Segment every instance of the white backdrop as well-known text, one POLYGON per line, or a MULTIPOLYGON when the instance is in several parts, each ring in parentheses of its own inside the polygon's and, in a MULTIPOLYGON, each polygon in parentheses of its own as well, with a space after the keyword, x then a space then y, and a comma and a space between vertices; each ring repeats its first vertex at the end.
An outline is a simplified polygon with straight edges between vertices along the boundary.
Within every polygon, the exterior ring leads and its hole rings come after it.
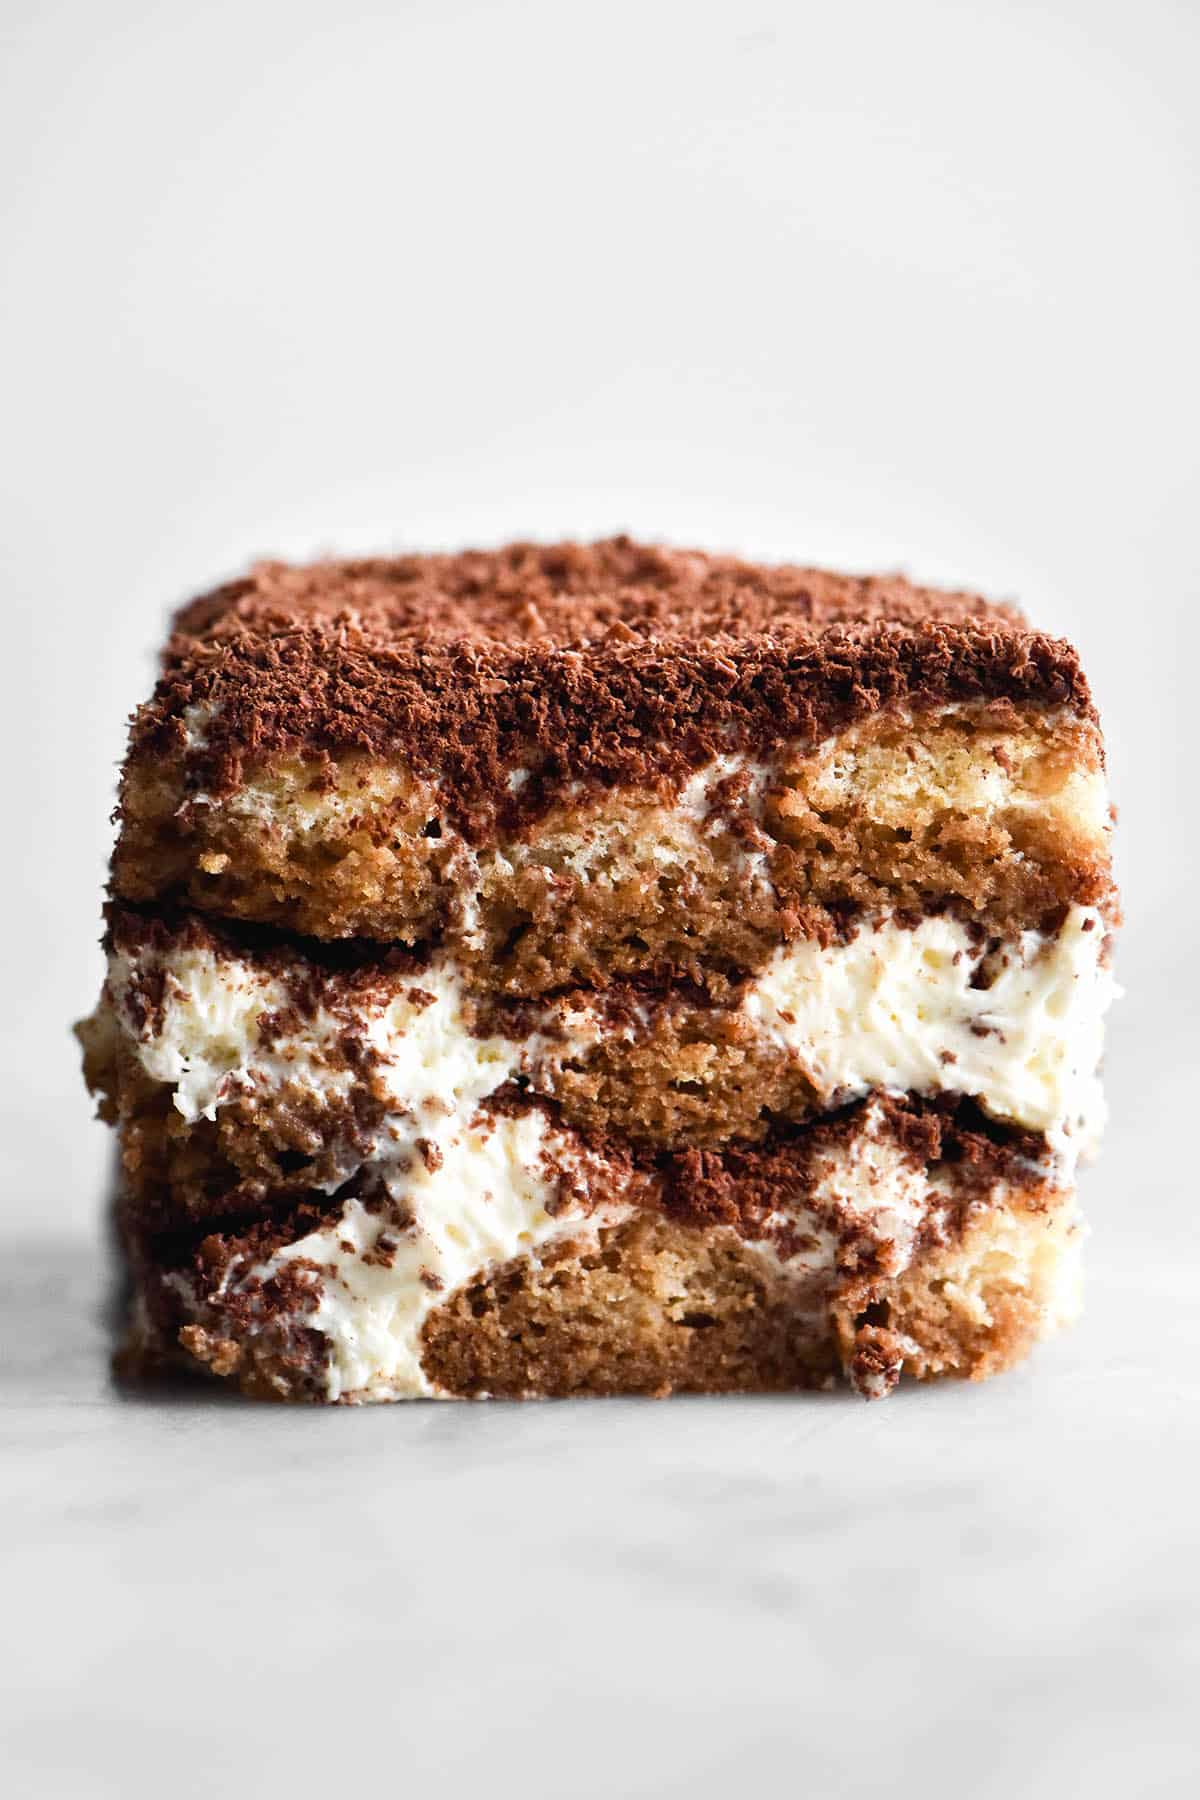
MULTIPOLYGON (((68 1021, 90 1007, 99 978, 98 910, 124 716, 146 692, 166 608, 260 553, 442 545, 613 531, 966 584, 1020 601, 1081 646, 1108 728, 1129 920, 1109 1064, 1114 1121, 1106 1160, 1090 1179, 1099 1318, 1078 1341, 1096 1368, 1136 1294, 1193 1259, 1194 1180, 1172 1147, 1192 1107, 1198 986, 1190 945, 1198 708, 1200 191, 1200 8, 1186 2, 668 3, 417 4, 8 0, 0 15, 0 487, 3 494, 4 729, 11 824, 1 892, 9 1001, 0 1020, 4 1227, 82 1243, 99 1203, 106 1145, 81 1096, 68 1021)), ((1191 1403, 1135 1454, 1194 1431, 1191 1403)), ((1186 1379, 1175 1364, 1150 1371, 1151 1388, 1186 1379)), ((1095 1476, 1109 1467, 1096 1413, 1095 1476)))

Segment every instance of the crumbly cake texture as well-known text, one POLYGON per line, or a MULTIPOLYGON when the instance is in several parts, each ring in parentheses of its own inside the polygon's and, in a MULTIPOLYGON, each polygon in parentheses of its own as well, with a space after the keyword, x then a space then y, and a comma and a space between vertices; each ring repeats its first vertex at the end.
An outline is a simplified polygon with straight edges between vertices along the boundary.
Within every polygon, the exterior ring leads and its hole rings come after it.
POLYGON ((1089 692, 1071 646, 1024 627, 1012 610, 891 580, 849 578, 616 544, 288 569, 271 564, 180 613, 157 694, 135 718, 123 783, 113 886, 132 902, 182 898, 203 910, 281 925, 308 934, 413 941, 456 926, 474 881, 483 953, 490 961, 528 924, 548 982, 564 978, 551 944, 588 898, 546 877, 573 878, 572 845, 583 825, 620 892, 611 918, 594 883, 575 954, 603 972, 622 915, 660 961, 678 951, 683 912, 656 850, 699 814, 708 828, 686 864, 687 883, 713 923, 750 898, 747 932, 770 935, 808 902, 861 905, 873 891, 909 904, 924 891, 948 891, 1010 919, 1098 879, 1095 829, 1070 836, 1074 791, 1103 760, 1089 692), (899 828, 886 817, 897 764, 909 755, 915 713, 942 726, 909 783, 914 819, 899 828), (855 759, 847 791, 819 750, 842 740, 855 759), (770 858, 770 897, 748 895, 744 877, 757 856, 770 858), (969 772, 982 767, 1002 790, 980 810, 969 772), (873 832, 855 831, 853 814, 882 807, 873 832), (1011 772, 992 752, 1015 753, 1011 772))
POLYGON ((824 1385, 842 1374, 873 1397, 904 1375, 980 1377, 1010 1364, 1077 1310, 1080 1227, 1073 1182, 1103 1120, 1096 1074, 1116 924, 1102 737, 1076 653, 1005 606, 913 586, 615 541, 254 570, 176 615, 155 694, 134 718, 122 781, 101 1003, 81 1029, 88 1082, 121 1140, 119 1218, 137 1293, 128 1364, 200 1366, 257 1394, 306 1399, 748 1390, 824 1385))

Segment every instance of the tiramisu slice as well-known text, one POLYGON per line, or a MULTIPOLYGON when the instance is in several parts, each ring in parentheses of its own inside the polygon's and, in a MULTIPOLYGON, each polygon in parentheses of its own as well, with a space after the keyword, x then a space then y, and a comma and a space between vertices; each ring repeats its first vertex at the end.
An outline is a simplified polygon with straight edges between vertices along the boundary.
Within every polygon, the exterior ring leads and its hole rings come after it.
POLYGON ((1079 1235, 1073 1172, 1101 1124, 1097 1074, 1116 912, 1100 732, 1073 650, 974 598, 616 542, 258 571, 179 614, 157 692, 135 719, 125 771, 101 1005, 83 1029, 88 1079, 122 1139, 120 1220, 138 1291, 132 1342, 141 1359, 185 1358, 265 1394, 322 1399, 804 1387, 844 1372, 868 1395, 909 1373, 982 1375, 1009 1364, 1076 1309, 1079 1235))

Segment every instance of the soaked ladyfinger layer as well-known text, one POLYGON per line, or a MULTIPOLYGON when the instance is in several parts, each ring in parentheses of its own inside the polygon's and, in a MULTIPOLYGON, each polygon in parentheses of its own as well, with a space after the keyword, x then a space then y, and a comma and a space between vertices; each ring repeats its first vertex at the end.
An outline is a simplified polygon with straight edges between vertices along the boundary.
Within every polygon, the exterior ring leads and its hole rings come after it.
POLYGON ((616 543, 296 569, 271 564, 183 613, 157 693, 135 719, 123 785, 113 887, 126 900, 182 902, 217 916, 269 922, 314 937, 451 942, 500 988, 520 995, 667 967, 684 973, 757 967, 780 942, 820 927, 824 912, 957 900, 998 931, 1036 924, 1060 906, 1111 901, 1102 747, 1086 686, 1071 647, 1026 628, 1012 610, 891 581, 758 566, 616 543))
POLYGON ((492 840, 471 844, 449 815, 437 783, 356 755, 334 768, 322 786, 304 761, 275 757, 225 797, 181 799, 181 778, 171 763, 132 764, 125 778, 124 826, 113 870, 117 892, 138 902, 173 897, 211 915, 270 922, 309 936, 448 943, 500 991, 525 995, 667 969, 693 980, 758 966, 782 943, 830 929, 830 918, 865 909, 922 908, 935 899, 953 901, 996 932, 1037 925, 1066 905, 1101 905, 1113 911, 1107 794, 1096 727, 1072 714, 978 705, 914 717, 907 709, 861 722, 804 753, 794 745, 766 759, 728 754, 692 773, 678 788, 586 790, 492 840))

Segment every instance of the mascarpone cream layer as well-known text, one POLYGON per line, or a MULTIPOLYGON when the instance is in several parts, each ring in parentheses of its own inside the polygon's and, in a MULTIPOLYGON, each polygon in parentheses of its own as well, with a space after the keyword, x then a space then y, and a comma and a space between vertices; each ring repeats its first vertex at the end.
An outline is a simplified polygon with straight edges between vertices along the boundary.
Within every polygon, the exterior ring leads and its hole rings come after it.
MULTIPOLYGON (((1054 935, 1026 931, 991 950, 969 926, 948 915, 905 922, 886 914, 867 919, 847 941, 824 946, 807 940, 782 947, 742 991, 737 1006, 749 1031, 765 1048, 796 1059, 827 1109, 876 1092, 969 1095, 997 1118, 1043 1134, 1068 1178, 1078 1155, 1093 1149, 1104 1121, 1099 1076, 1104 1014, 1116 990, 1105 954, 1105 922, 1095 909, 1074 907, 1054 935)), ((469 1118, 488 1096, 518 1076, 535 1092, 553 1093, 555 1072, 605 1043, 634 1039, 651 1025, 652 1002, 634 1002, 615 1024, 596 995, 555 999, 523 1012, 527 1035, 475 1034, 473 1005, 454 961, 445 957, 414 978, 389 978, 365 986, 347 1011, 346 991, 308 981, 301 1010, 288 975, 213 948, 182 943, 165 951, 116 952, 111 958, 105 1006, 147 1076, 172 1088, 174 1105, 186 1120, 210 1119, 233 1098, 266 1105, 280 1088, 303 1089, 320 1104, 337 1105, 360 1078, 355 1061, 337 1053, 350 1032, 370 1055, 373 1083, 386 1094, 389 1111, 381 1147, 436 1136, 451 1117, 469 1118), (162 1001, 149 1010, 140 1002, 149 982, 162 1001), (290 1030, 278 1030, 280 1015, 296 1021, 290 1030)))

